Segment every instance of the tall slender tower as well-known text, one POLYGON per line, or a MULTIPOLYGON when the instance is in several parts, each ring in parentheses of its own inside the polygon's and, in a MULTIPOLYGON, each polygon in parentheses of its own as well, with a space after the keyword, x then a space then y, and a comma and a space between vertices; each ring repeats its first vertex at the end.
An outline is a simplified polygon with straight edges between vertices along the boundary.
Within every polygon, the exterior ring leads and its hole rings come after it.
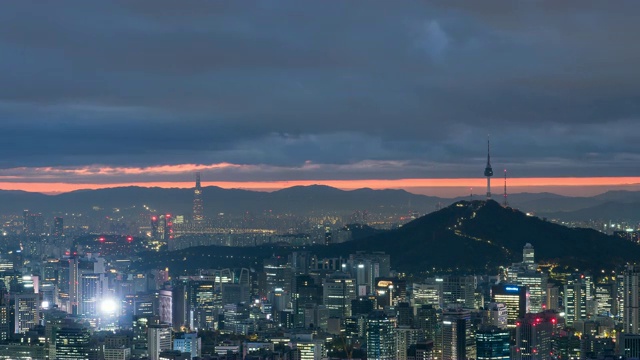
POLYGON ((488 145, 487 160, 486 169, 485 167, 484 175, 487 179, 487 199, 491 199, 491 190, 490 179, 492 175, 493 177, 493 171, 490 162, 490 143, 488 138, 487 145, 488 145))
POLYGON ((203 206, 202 193, 200 177, 200 172, 196 172, 196 180, 194 192, 193 211, 193 219, 195 223, 199 224, 204 220, 203 211, 203 206))
POLYGON ((503 205, 504 207, 508 207, 507 192, 507 171, 505 168, 504 173, 504 194, 503 205))

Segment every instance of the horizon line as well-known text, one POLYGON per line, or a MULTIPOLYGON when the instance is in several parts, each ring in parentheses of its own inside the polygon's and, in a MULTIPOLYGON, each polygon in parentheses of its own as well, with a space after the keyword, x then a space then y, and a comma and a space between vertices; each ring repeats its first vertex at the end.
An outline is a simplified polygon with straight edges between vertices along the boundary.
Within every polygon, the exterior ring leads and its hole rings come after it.
MULTIPOLYGON (((202 181, 202 186, 215 186, 225 189, 237 189, 264 192, 270 192, 297 186, 323 185, 345 190, 354 190, 368 188, 376 190, 395 189, 405 190, 412 193, 438 196, 425 191, 430 190, 437 193, 458 194, 452 197, 466 196, 473 192, 473 187, 478 189, 478 196, 482 196, 483 190, 486 186, 486 178, 409 178, 405 179, 364 179, 334 180, 286 180, 264 181, 202 181)), ((509 189, 516 189, 521 191, 511 191, 512 194, 534 189, 549 193, 543 189, 568 190, 572 193, 580 193, 579 188, 593 195, 596 190, 598 194, 611 190, 637 186, 640 191, 640 177, 532 177, 530 178, 509 178, 509 189)), ((182 181, 172 182, 150 181, 146 182, 77 183, 53 182, 0 182, 0 190, 13 190, 52 195, 81 190, 94 190, 135 186, 146 188, 179 188, 186 189, 195 187, 195 181, 182 181)), ((502 192, 494 192, 495 199, 503 196, 502 192)), ((495 189, 502 189, 502 186, 496 186, 495 189)))

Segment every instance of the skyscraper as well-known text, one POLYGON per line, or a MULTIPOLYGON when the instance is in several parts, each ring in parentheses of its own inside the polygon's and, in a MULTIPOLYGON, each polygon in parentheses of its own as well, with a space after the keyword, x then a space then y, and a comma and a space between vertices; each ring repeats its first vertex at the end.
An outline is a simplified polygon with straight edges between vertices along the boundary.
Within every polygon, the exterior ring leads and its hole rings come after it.
POLYGON ((490 327, 482 328, 476 332, 476 344, 477 360, 485 360, 502 359, 506 360, 510 359, 510 333, 507 329, 503 329, 492 326, 490 327))
POLYGON ((639 334, 640 323, 640 265, 628 265, 624 273, 623 312, 624 316, 623 321, 625 333, 639 334))
POLYGON ((515 327, 517 319, 523 317, 529 311, 529 292, 526 286, 522 286, 510 284, 500 284, 492 286, 491 291, 491 298, 492 302, 505 304, 508 310, 507 317, 507 325, 510 327, 515 327))
POLYGON ((167 350, 171 350, 172 344, 172 335, 170 326, 167 324, 154 324, 148 326, 147 333, 147 337, 149 357, 152 360, 159 360, 161 352, 167 350))
POLYGON ((386 360, 392 360, 397 358, 396 357, 394 326, 393 322, 389 319, 383 311, 379 310, 375 310, 368 315, 367 320, 366 337, 367 359, 386 360))
POLYGON ((487 144, 487 151, 488 149, 487 156, 487 163, 485 168, 484 175, 487 179, 487 199, 491 199, 491 190, 490 179, 493 175, 493 171, 490 162, 490 143, 488 139, 487 144))
POLYGON ((203 210, 203 206, 202 191, 200 177, 200 172, 196 173, 193 205, 193 219, 196 224, 201 224, 204 219, 203 210))
POLYGON ((517 323, 515 344, 512 350, 511 359, 521 360, 524 359, 551 359, 551 350, 552 352, 551 339, 553 329, 557 321, 554 314, 550 313, 542 313, 534 314, 530 313, 519 319, 517 323))
POLYGON ((443 312, 442 319, 441 345, 442 347, 442 359, 449 360, 456 360, 475 359, 475 353, 476 353, 474 333, 471 328, 471 314, 469 310, 457 309, 450 309, 443 312))

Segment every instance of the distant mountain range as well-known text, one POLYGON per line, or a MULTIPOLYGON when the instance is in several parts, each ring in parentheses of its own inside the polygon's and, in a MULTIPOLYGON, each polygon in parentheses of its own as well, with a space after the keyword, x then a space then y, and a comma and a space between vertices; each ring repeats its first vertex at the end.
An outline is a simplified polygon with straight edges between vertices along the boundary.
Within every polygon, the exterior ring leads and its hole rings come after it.
MULTIPOLYGON (((219 213, 240 214, 250 212, 258 214, 265 212, 306 214, 327 212, 345 214, 361 211, 372 213, 414 213, 423 214, 432 212, 439 206, 446 206, 455 201, 468 200, 468 198, 449 199, 415 194, 402 190, 382 190, 362 189, 346 191, 326 186, 316 185, 292 187, 272 192, 265 192, 207 187, 203 189, 205 215, 213 216, 219 213)), ((99 190, 81 190, 55 195, 18 191, 0 191, 0 214, 19 214, 25 209, 46 214, 61 213, 85 213, 93 211, 111 212, 117 208, 124 214, 138 214, 146 212, 183 214, 188 216, 192 211, 193 189, 168 188, 121 187, 99 190)), ((640 221, 640 192, 624 191, 611 191, 594 197, 570 197, 547 193, 518 193, 509 196, 509 203, 512 207, 544 217, 566 220, 586 220, 591 219, 640 221)))
MULTIPOLYGON (((625 240, 588 229, 574 229, 555 224, 510 208, 505 208, 491 201, 461 201, 415 220, 395 230, 385 231, 352 241, 328 246, 316 246, 307 249, 322 257, 345 257, 357 251, 383 251, 391 255, 392 268, 412 273, 424 273, 428 271, 445 271, 471 273, 496 271, 499 266, 522 261, 522 247, 527 243, 534 245, 537 261, 554 263, 566 269, 578 268, 584 270, 616 269, 627 262, 636 261, 640 256, 640 246, 625 240)), ((259 266, 263 258, 276 254, 284 254, 292 249, 279 247, 261 246, 253 248, 205 247, 192 248, 169 253, 154 253, 146 255, 140 266, 149 268, 166 263, 172 269, 179 271, 190 269, 223 266, 259 266)))

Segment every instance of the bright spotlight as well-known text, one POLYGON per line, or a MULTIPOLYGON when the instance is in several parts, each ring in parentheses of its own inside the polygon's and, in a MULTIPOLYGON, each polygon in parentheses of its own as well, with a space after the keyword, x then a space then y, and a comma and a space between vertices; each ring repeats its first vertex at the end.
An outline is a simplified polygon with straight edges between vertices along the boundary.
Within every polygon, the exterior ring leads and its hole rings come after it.
POLYGON ((101 311, 106 314, 114 314, 117 310, 117 304, 115 300, 111 299, 103 299, 101 305, 101 311))
POLYGON ((46 301, 46 300, 41 303, 41 307, 44 309, 49 309, 50 305, 49 301, 46 301))

